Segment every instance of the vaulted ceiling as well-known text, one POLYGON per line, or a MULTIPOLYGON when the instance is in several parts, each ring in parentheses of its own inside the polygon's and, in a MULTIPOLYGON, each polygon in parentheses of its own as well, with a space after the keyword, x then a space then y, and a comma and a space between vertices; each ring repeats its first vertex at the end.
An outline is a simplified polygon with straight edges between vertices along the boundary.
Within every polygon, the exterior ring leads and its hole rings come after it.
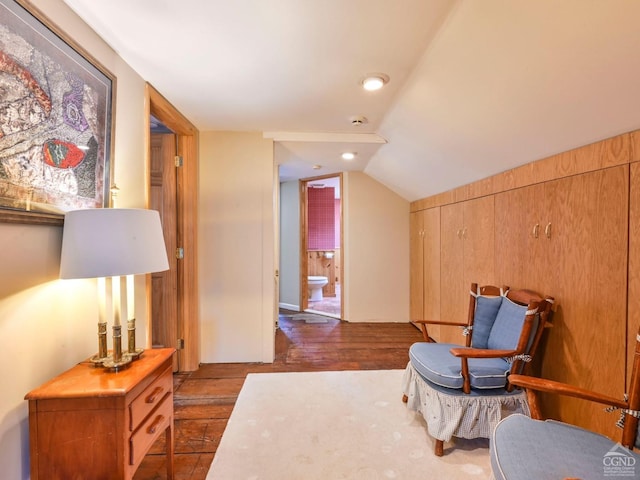
POLYGON ((640 1, 632 0, 183 0, 64 0, 130 65, 166 97, 201 130, 257 131, 274 140, 282 180, 361 169, 408 200, 417 200, 552 154, 640 128, 640 1), (364 92, 359 83, 368 73, 385 73, 391 80, 378 92, 364 92), (346 163, 339 154, 346 150, 357 151, 356 159, 346 163), (366 117, 366 123, 354 126, 354 117, 366 117))

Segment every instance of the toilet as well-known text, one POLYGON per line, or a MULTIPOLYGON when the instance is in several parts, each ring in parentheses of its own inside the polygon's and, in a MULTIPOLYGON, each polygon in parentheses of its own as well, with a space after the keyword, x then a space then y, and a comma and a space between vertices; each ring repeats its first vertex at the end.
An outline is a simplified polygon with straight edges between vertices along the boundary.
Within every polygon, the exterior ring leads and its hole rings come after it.
POLYGON ((308 276, 309 301, 322 301, 323 297, 322 292, 323 287, 328 284, 328 278, 324 276, 308 276))

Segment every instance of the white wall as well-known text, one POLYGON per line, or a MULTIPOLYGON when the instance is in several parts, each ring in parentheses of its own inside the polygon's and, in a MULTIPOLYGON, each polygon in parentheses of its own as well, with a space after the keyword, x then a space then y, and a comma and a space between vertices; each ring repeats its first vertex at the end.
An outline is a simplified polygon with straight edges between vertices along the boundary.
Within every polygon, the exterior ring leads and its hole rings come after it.
POLYGON ((345 230, 344 234, 345 252, 344 256, 345 320, 353 322, 409 322, 409 219, 410 203, 363 172, 345 172, 343 179, 343 209, 345 230))
POLYGON ((281 307, 297 311, 300 309, 300 196, 298 181, 280 183, 280 296, 279 301, 281 307))
POLYGON ((273 362, 274 351, 276 310, 275 306, 274 221, 275 209, 273 197, 275 167, 272 140, 264 139, 260 133, 219 132, 201 132, 200 139, 199 252, 201 333, 202 362, 273 362))
MULTIPOLYGON (((28 406, 24 394, 97 351, 97 312, 95 281, 58 280, 62 227, 0 224, 0 338, 4 341, 0 353, 0 451, 1 478, 9 479, 29 479, 28 436, 28 406)), ((121 189, 119 206, 145 207, 144 81, 132 70, 60 0, 33 0, 34 4, 74 40, 80 44, 117 77, 117 88, 114 159, 115 179, 121 189)), ((144 297, 145 276, 136 277, 137 296, 138 341, 144 345, 146 312, 144 297)))

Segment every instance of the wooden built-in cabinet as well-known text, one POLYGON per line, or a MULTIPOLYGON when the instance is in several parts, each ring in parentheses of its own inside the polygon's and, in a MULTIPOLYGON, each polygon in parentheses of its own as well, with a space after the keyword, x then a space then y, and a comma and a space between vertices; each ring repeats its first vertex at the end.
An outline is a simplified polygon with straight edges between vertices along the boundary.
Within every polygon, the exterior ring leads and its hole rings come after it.
MULTIPOLYGON (((628 238, 627 227, 629 196, 629 167, 625 165, 587 173, 502 193, 496 195, 496 266, 497 278, 507 284, 529 288, 554 296, 559 302, 553 318, 554 326, 548 333, 541 363, 541 376, 579 385, 598 391, 624 393, 625 378, 622 367, 625 361, 626 320, 627 244, 628 238)), ((616 434, 610 414, 603 413, 601 405, 545 395, 543 404, 548 415, 575 424, 588 426, 611 436, 616 434)))
MULTIPOLYGON (((640 133, 633 132, 537 162, 437 197, 413 202, 411 217, 411 319, 428 318, 465 322, 467 315, 469 286, 473 282, 532 289, 557 298, 552 328, 548 330, 533 368, 536 374, 622 398, 630 375, 629 359, 640 319, 640 163, 640 133), (416 232, 425 231, 425 216, 439 211, 440 221, 439 244, 420 242, 416 232), (427 310, 427 292, 439 291, 439 312, 427 310), (424 256, 434 257, 436 250, 441 257, 437 267, 427 264, 424 256)), ((619 440, 619 430, 614 426, 618 415, 603 412, 602 406, 569 398, 546 395, 542 400, 545 415, 590 429, 619 440)), ((460 343, 464 341, 458 329, 442 327, 437 333, 439 341, 460 343)))

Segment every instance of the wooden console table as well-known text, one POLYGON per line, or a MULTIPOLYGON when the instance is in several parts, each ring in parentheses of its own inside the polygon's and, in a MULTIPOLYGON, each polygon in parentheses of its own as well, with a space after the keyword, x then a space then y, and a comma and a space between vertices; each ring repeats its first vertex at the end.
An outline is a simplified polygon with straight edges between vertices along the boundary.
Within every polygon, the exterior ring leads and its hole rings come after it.
POLYGON ((30 462, 32 480, 71 480, 75 479, 116 480, 129 480, 156 439, 164 432, 166 436, 167 478, 173 480, 173 392, 172 357, 175 350, 171 348, 145 350, 140 359, 133 362, 130 367, 115 373, 94 367, 88 362, 81 363, 29 393, 25 397, 29 402, 30 462))

